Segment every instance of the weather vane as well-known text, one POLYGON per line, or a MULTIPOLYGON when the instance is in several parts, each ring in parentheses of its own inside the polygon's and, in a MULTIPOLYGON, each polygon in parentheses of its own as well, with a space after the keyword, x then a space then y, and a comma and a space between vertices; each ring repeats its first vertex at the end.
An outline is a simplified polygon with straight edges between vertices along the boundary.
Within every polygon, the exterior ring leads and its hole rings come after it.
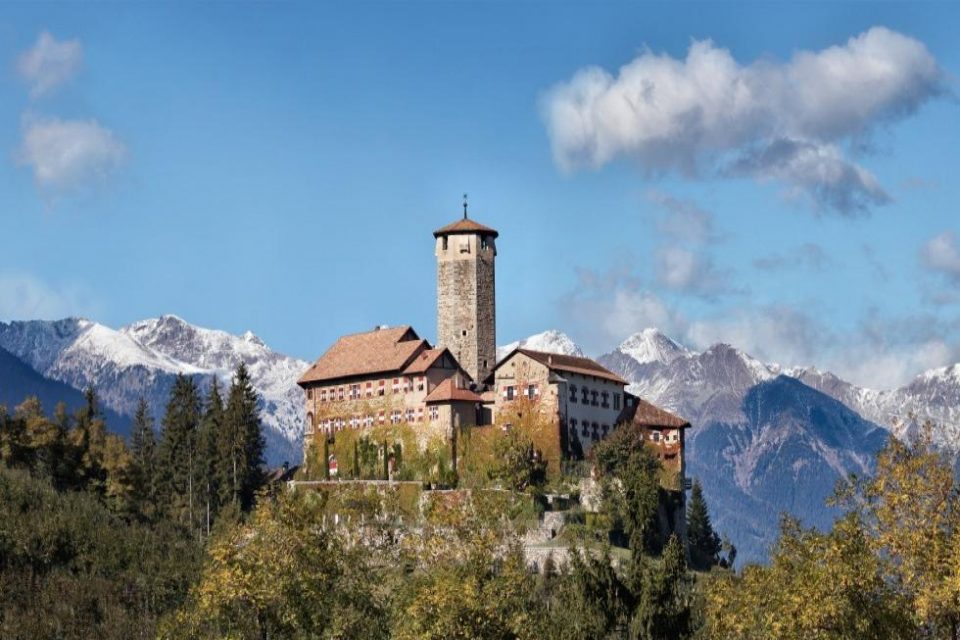
POLYGON ((464 219, 467 219, 467 214, 468 204, 467 200, 468 196, 467 193, 464 193, 463 196, 464 219))

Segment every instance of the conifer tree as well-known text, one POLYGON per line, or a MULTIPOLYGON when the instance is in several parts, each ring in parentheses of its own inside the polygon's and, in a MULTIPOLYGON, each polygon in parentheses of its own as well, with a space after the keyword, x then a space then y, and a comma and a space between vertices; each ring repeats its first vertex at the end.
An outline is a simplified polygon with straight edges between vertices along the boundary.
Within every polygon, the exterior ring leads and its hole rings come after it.
POLYGON ((232 382, 224 415, 223 437, 218 448, 224 456, 222 462, 224 466, 222 476, 229 480, 220 494, 241 509, 247 511, 251 508, 257 491, 263 483, 263 475, 261 467, 264 463, 264 454, 265 444, 261 432, 258 404, 259 399, 253 387, 245 364, 241 362, 237 368, 232 382))
POLYGON ((106 474, 102 464, 106 446, 106 426, 99 405, 99 400, 93 387, 89 387, 84 391, 85 403, 75 414, 74 427, 68 436, 73 453, 72 460, 74 464, 76 483, 83 488, 89 488, 101 493, 105 490, 106 474))
POLYGON ((134 417, 131 438, 131 451, 135 472, 137 492, 141 502, 141 509, 148 514, 152 514, 156 509, 157 490, 158 454, 153 418, 145 399, 140 396, 134 417))
POLYGON ((215 376, 204 404, 204 412, 200 426, 198 444, 198 454, 200 469, 202 498, 205 511, 204 515, 206 536, 210 535, 211 525, 219 509, 220 466, 218 462, 219 440, 222 436, 224 416, 224 409, 218 380, 215 376))
POLYGON ((719 563, 719 554, 721 550, 721 540, 717 533, 713 530, 706 501, 703 495, 702 487, 698 480, 694 480, 691 493, 691 497, 687 515, 687 533, 691 564, 694 569, 701 570, 706 570, 719 563))
POLYGON ((200 398, 195 382, 182 374, 178 374, 171 391, 163 420, 163 436, 160 449, 160 459, 163 499, 170 515, 193 528, 197 525, 197 435, 200 419, 200 398))

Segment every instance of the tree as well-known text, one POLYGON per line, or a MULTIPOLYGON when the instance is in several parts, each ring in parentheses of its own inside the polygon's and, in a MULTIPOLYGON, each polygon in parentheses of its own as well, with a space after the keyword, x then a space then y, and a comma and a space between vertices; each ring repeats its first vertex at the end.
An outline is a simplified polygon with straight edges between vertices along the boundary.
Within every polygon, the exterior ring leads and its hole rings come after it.
POLYGON ((223 436, 224 409, 218 379, 214 377, 204 405, 204 410, 199 429, 198 440, 198 463, 201 497, 204 508, 204 526, 207 537, 211 532, 211 525, 219 510, 220 504, 220 483, 226 480, 218 460, 219 441, 223 436))
POLYGON ((160 638, 229 638, 242 639, 279 638, 386 638, 388 634, 388 615, 385 606, 375 597, 366 558, 358 551, 345 548, 333 532, 321 525, 316 503, 299 494, 282 494, 274 500, 262 501, 254 511, 250 521, 235 527, 224 535, 212 539, 202 576, 187 605, 165 623, 160 638))
POLYGON ((258 405, 259 399, 254 389, 246 365, 241 362, 237 367, 229 393, 219 447, 222 466, 221 477, 227 481, 221 491, 223 502, 232 502, 246 512, 252 507, 257 490, 262 486, 265 442, 261 433, 258 405))
POLYGON ((850 513, 836 522, 831 532, 825 534, 812 529, 803 529, 797 521, 787 518, 782 523, 780 537, 773 551, 769 566, 750 565, 744 568, 741 578, 725 572, 709 582, 705 609, 708 637, 748 640, 771 638, 786 640, 806 640, 812 638, 827 640, 893 640, 919 637, 917 627, 910 622, 910 603, 886 577, 884 563, 874 552, 857 514, 850 513))
POLYGON ((628 545, 635 557, 644 553, 655 553, 660 551, 660 533, 657 521, 660 491, 659 475, 661 468, 659 461, 646 445, 643 430, 633 425, 623 425, 610 436, 593 447, 592 453, 600 480, 603 497, 603 507, 615 525, 621 528, 628 539, 628 545))
POLYGON ((178 374, 172 388, 163 419, 163 435, 160 448, 160 457, 163 500, 169 514, 192 529, 198 529, 198 485, 197 434, 200 418, 200 398, 195 382, 184 374, 178 374))
POLYGON ((957 579, 957 555, 960 548, 960 499, 952 466, 943 454, 932 446, 932 425, 927 423, 911 444, 892 437, 878 454, 876 472, 872 478, 860 481, 854 485, 851 503, 866 525, 870 543, 877 553, 888 559, 891 578, 901 585, 912 600, 918 621, 939 637, 960 638, 960 583, 957 579))
POLYGON ((134 416, 131 437, 131 453, 136 476, 136 484, 141 504, 141 510, 147 515, 155 514, 157 509, 157 493, 158 453, 153 419, 145 399, 140 396, 134 416))
POLYGON ((106 443, 106 426, 99 408, 99 400, 92 386, 84 391, 85 405, 76 412, 73 428, 68 436, 76 482, 81 488, 92 488, 102 494, 105 490, 106 474, 103 468, 102 460, 106 443))
POLYGON ((630 622, 630 637, 640 640, 678 640, 691 637, 695 629, 692 618, 694 587, 693 579, 687 570, 683 546, 676 534, 670 536, 659 563, 652 567, 646 559, 634 559, 640 563, 642 577, 638 585, 637 605, 630 622))
POLYGON ((706 570, 719 563, 719 554, 721 550, 721 540, 717 533, 713 530, 706 501, 703 495, 702 488, 698 480, 694 480, 687 515, 687 534, 691 564, 693 568, 701 571, 706 570))
POLYGON ((507 489, 522 492, 528 489, 541 487, 546 481, 546 465, 540 453, 534 448, 534 443, 526 429, 518 425, 511 425, 494 443, 493 448, 495 464, 489 473, 491 479, 500 481, 507 489))

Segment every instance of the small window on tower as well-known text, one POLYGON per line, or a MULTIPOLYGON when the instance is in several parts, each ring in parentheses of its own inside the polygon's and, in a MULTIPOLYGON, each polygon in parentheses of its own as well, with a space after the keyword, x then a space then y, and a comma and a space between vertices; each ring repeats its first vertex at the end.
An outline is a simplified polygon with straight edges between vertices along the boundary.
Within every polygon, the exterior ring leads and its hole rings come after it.
POLYGON ((467 332, 466 330, 462 330, 462 336, 467 336, 467 332))
POLYGON ((488 241, 486 236, 482 236, 481 239, 481 249, 485 251, 488 247, 488 241))
POLYGON ((445 252, 448 248, 448 238, 447 236, 443 236, 442 241, 442 247, 445 252))

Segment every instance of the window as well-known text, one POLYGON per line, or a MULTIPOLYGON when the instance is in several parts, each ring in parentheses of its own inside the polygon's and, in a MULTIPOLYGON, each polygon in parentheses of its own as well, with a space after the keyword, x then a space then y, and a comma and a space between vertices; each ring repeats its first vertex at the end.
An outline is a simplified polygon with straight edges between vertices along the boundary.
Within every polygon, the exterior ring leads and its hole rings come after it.
POLYGON ((488 247, 488 243, 487 236, 481 236, 481 249, 485 251, 488 247))
POLYGON ((618 393, 614 393, 613 396, 613 407, 616 411, 620 409, 620 394, 618 393))
POLYGON ((313 397, 313 389, 312 387, 308 387, 307 392, 307 399, 312 399, 313 397))
POLYGON ((576 385, 571 385, 570 388, 570 392, 569 401, 573 403, 577 403, 577 389, 576 385))
POLYGON ((652 437, 653 441, 655 442, 659 442, 660 438, 660 436, 659 432, 653 432, 652 437))
POLYGON ((598 406, 598 392, 595 390, 591 392, 592 398, 592 402, 590 403, 594 406, 598 406))
POLYGON ((400 410, 393 410, 391 413, 391 424, 399 424, 401 421, 401 414, 400 410))
POLYGON ((350 399, 358 399, 360 396, 360 384, 354 384, 350 386, 350 399))
POLYGON ((308 412, 307 415, 307 424, 309 429, 312 430, 312 429, 314 425, 314 417, 312 413, 308 412))
POLYGON ((418 377, 416 380, 416 389, 419 391, 424 391, 425 389, 425 377, 418 377))
POLYGON ((589 402, 589 392, 587 388, 583 386, 582 391, 582 397, 581 399, 583 404, 588 404, 589 402))
POLYGON ((462 330, 462 336, 467 336, 467 330, 462 330))
POLYGON ((571 433, 575 433, 577 428, 578 422, 576 419, 571 419, 569 422, 570 429, 571 433))
POLYGON ((326 402, 327 398, 327 390, 323 388, 320 392, 320 402, 326 402))
POLYGON ((609 393, 605 391, 601 393, 602 401, 601 406, 604 408, 609 408, 609 403, 608 401, 609 397, 609 393))
POLYGON ((379 382, 379 386, 378 393, 379 396, 384 396, 385 394, 385 380, 381 379, 379 382))
POLYGON ((392 390, 394 394, 395 394, 399 392, 399 381, 398 377, 393 379, 392 390))
POLYGON ((599 424, 593 421, 592 426, 591 440, 596 441, 599 439, 598 430, 599 424))
POLYGON ((343 401, 344 397, 344 387, 340 386, 342 387, 338 387, 338 399, 343 401))
POLYGON ((435 405, 431 405, 429 408, 429 416, 431 421, 435 421, 439 419, 439 408, 435 405))
POLYGON ((447 236, 443 236, 442 241, 442 247, 445 252, 448 248, 448 238, 447 236))
POLYGON ((527 397, 532 400, 538 395, 539 395, 539 391, 537 385, 533 384, 529 384, 527 390, 527 397))
POLYGON ((504 394, 507 400, 513 400, 515 395, 515 387, 513 386, 507 386, 504 394))
POLYGON ((373 384, 370 380, 366 384, 366 388, 365 395, 370 398, 373 394, 373 384))

